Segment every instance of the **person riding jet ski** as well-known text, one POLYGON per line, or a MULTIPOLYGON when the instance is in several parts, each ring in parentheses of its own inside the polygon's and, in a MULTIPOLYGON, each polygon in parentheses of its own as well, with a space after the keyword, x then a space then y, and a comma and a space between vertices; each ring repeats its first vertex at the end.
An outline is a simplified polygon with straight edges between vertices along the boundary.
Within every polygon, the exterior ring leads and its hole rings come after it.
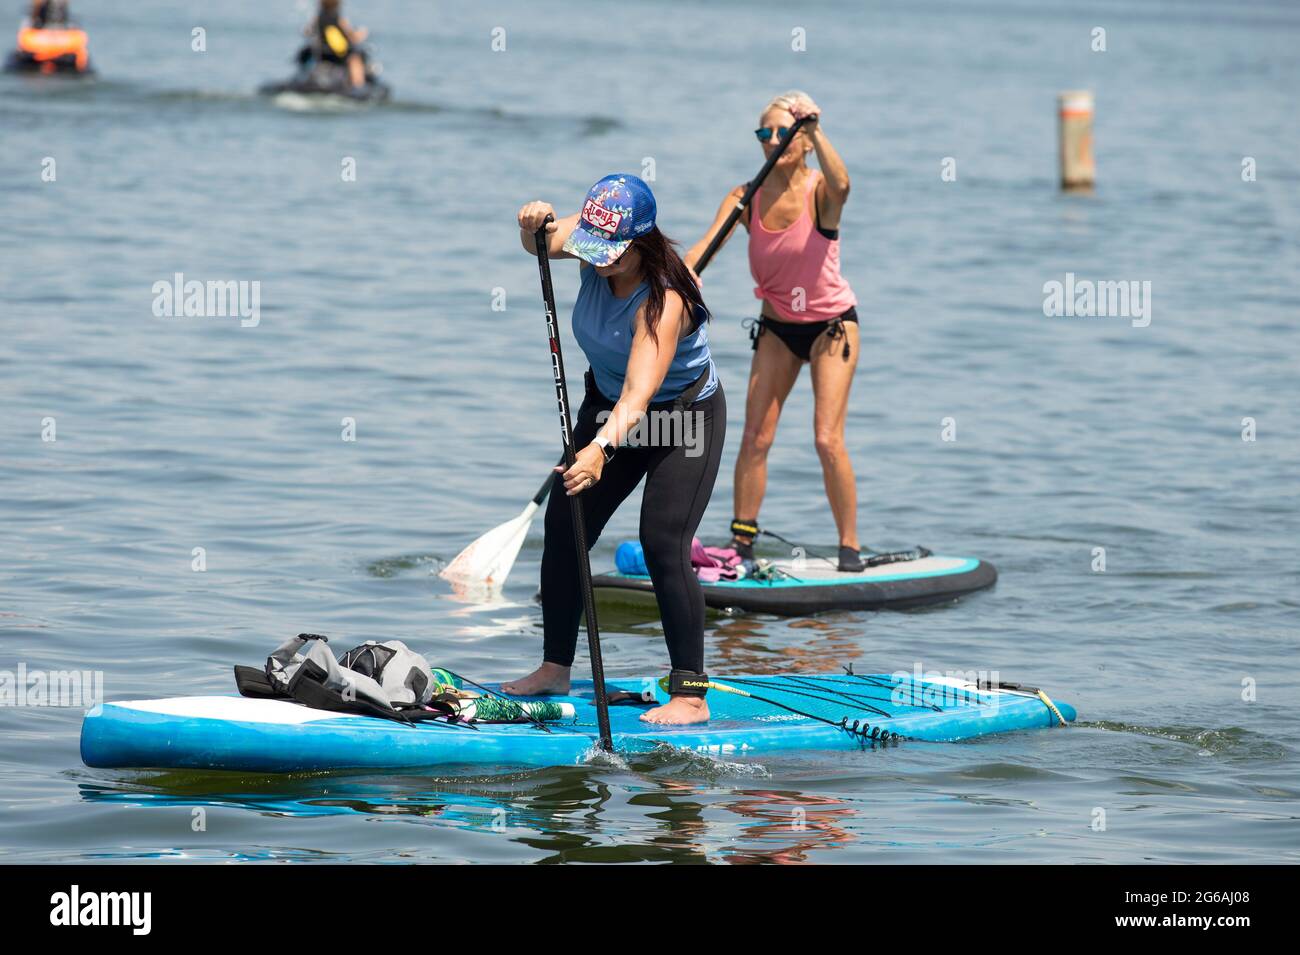
POLYGON ((267 83, 260 87, 261 94, 271 96, 340 97, 361 102, 381 102, 389 98, 391 90, 378 79, 379 65, 371 62, 361 45, 368 35, 367 29, 352 26, 341 14, 339 0, 322 0, 317 14, 304 31, 308 41, 297 54, 298 72, 286 81, 267 83))
POLYGON ((346 65, 349 82, 353 88, 363 87, 367 81, 365 55, 360 46, 368 36, 368 30, 363 27, 353 28, 341 14, 341 0, 321 0, 317 15, 305 31, 310 41, 299 55, 300 64, 311 58, 321 61, 346 65))
POLYGON ((68 0, 32 0, 27 20, 20 27, 17 38, 17 47, 10 55, 5 64, 5 69, 10 72, 67 73, 90 73, 86 33, 71 23, 68 0))
POLYGON ((32 0, 29 18, 32 28, 39 29, 67 26, 70 20, 69 3, 65 0, 32 0))

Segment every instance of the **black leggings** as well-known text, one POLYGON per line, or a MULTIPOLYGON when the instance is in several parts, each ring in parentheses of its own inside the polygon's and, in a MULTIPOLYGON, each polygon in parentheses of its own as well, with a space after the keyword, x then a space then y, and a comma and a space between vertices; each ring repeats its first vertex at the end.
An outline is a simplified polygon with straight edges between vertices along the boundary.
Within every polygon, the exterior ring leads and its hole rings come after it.
MULTIPOLYGON (((726 427, 726 404, 720 382, 712 395, 689 404, 681 413, 697 426, 690 441, 661 446, 620 448, 604 468, 600 482, 571 498, 566 494, 561 475, 556 475, 545 513, 545 539, 541 570, 545 662, 572 666, 583 605, 570 505, 582 504, 589 546, 593 546, 615 511, 645 477, 639 534, 656 597, 672 668, 702 673, 705 606, 702 589, 690 563, 690 544, 710 499, 719 468, 726 427)), ((574 446, 579 450, 591 442, 603 420, 597 421, 598 412, 611 410, 614 404, 589 386, 574 426, 574 446)), ((673 401, 649 406, 651 412, 673 411, 673 401)))

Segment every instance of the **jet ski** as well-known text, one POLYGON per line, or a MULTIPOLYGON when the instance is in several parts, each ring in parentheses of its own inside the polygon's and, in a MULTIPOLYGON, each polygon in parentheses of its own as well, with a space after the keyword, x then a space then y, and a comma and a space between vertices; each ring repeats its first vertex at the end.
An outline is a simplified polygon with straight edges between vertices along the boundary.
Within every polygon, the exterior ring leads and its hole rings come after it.
POLYGON ((378 63, 366 58, 366 83, 356 88, 350 82, 346 65, 318 58, 310 44, 301 49, 297 57, 298 70, 286 80, 264 84, 258 89, 261 95, 271 97, 288 106, 301 105, 308 108, 317 103, 371 104, 387 101, 391 95, 391 88, 378 78, 382 68, 378 63))
POLYGON ((92 73, 88 51, 88 37, 84 30, 72 24, 36 27, 25 21, 18 31, 16 47, 9 55, 4 66, 5 72, 18 73, 88 75, 92 73))

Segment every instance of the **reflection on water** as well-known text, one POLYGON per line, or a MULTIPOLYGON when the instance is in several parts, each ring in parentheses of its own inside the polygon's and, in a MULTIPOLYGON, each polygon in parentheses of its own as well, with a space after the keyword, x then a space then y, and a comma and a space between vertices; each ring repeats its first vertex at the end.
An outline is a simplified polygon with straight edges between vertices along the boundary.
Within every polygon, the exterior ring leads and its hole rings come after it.
MULTIPOLYGON (((115 783, 79 783, 80 797, 88 803, 152 809, 240 810, 269 817, 312 818, 343 815, 364 815, 462 831, 505 836, 533 861, 704 861, 719 852, 719 835, 726 846, 718 858, 734 864, 807 862, 814 851, 841 848, 856 838, 844 825, 857 811, 839 798, 784 790, 737 789, 717 799, 717 779, 705 786, 682 778, 684 762, 673 753, 656 766, 640 762, 636 776, 613 778, 581 768, 549 770, 501 777, 463 776, 432 780, 415 777, 313 777, 282 780, 226 774, 146 773, 115 783), (636 824, 622 832, 619 819, 635 808, 636 824), (670 770, 673 777, 655 775, 670 770)), ((197 844, 171 850, 171 856, 204 850, 197 844)), ((697 754, 679 754, 699 765, 697 754)))
POLYGON ((716 627, 715 659, 720 662, 713 667, 717 673, 762 674, 790 672, 805 673, 837 673, 864 656, 864 632, 876 616, 841 614, 787 621, 782 628, 791 631, 778 644, 765 638, 772 627, 772 619, 737 617, 725 620, 716 627))
POLYGON ((854 841, 854 835, 843 825, 852 821, 857 811, 839 798, 797 792, 749 790, 737 792, 738 798, 726 803, 729 810, 746 819, 743 842, 753 841, 771 848, 741 848, 725 853, 725 861, 734 864, 801 864, 809 861, 813 850, 840 848, 854 841))

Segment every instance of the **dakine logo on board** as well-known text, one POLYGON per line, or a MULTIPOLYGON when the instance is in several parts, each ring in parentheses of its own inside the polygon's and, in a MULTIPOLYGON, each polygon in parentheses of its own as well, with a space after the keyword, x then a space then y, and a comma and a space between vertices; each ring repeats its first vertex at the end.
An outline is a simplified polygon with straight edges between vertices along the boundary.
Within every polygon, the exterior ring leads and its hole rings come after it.
POLYGON ((73 884, 68 892, 58 892, 51 896, 50 924, 54 926, 129 926, 134 935, 148 935, 151 930, 151 910, 152 898, 150 892, 82 892, 77 884, 73 884))
POLYGON ((588 198, 584 205, 582 213, 582 217, 591 224, 598 228, 612 233, 617 230, 623 217, 621 213, 609 209, 588 198))

